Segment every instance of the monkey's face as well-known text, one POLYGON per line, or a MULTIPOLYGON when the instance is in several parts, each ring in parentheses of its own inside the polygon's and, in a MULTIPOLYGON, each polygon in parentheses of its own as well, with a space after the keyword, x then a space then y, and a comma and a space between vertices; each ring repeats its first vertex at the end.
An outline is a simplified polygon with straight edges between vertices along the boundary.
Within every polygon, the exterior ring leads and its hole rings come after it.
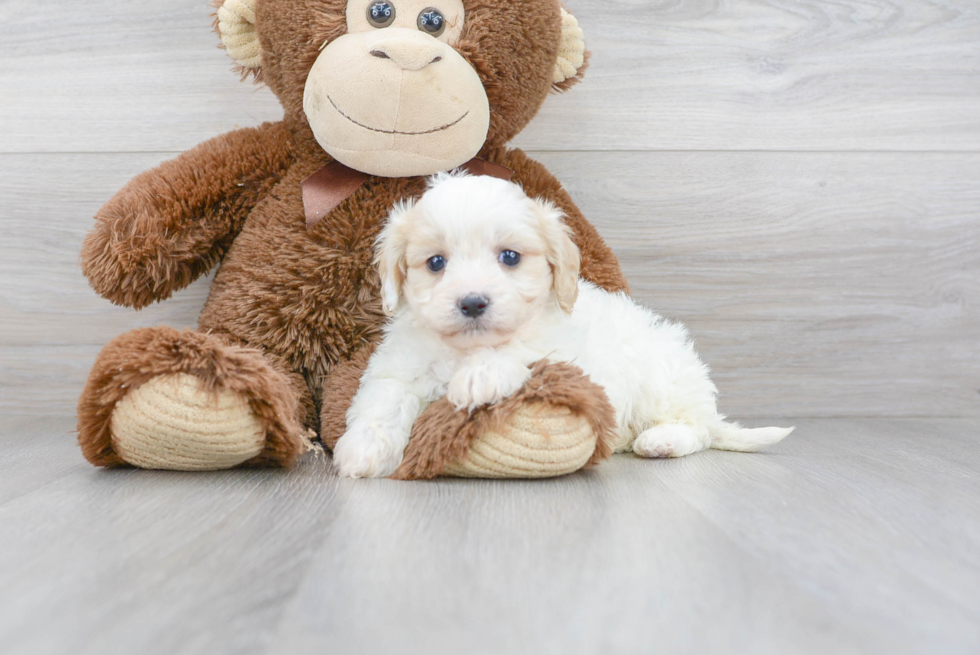
POLYGON ((244 69, 273 89, 285 109, 287 123, 304 131, 307 123, 318 143, 336 159, 356 170, 382 176, 419 176, 455 168, 487 148, 503 146, 531 121, 550 90, 565 90, 579 78, 584 67, 585 46, 581 29, 556 0, 219 0, 217 28, 228 51, 244 69))
POLYGON ((465 13, 462 0, 349 0, 346 12, 347 33, 325 44, 306 78, 303 108, 317 141, 332 157, 352 168, 369 174, 392 177, 425 175, 455 168, 477 155, 486 140, 490 122, 489 101, 478 73, 454 48, 464 27, 465 13))

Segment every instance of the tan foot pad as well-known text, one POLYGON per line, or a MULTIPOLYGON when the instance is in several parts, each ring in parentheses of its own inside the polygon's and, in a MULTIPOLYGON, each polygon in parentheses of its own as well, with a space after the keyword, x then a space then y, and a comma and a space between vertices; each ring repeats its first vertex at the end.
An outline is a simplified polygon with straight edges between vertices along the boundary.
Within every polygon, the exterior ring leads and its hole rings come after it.
POLYGON ((616 437, 615 413, 603 389, 584 376, 580 369, 569 364, 540 361, 531 366, 532 376, 520 391, 496 405, 479 408, 473 412, 457 411, 443 398, 432 404, 417 420, 402 463, 391 477, 398 479, 430 479, 440 476, 495 478, 544 478, 565 475, 594 465, 610 456, 616 437))
POLYGON ((236 393, 226 390, 211 393, 203 389, 197 377, 183 373, 155 378, 132 390, 116 404, 111 419, 112 444, 115 450, 126 462, 142 468, 191 471, 214 470, 231 468, 257 456, 264 450, 266 440, 264 429, 243 398, 236 393))
POLYGON ((596 449, 597 435, 586 418, 572 412, 568 407, 555 407, 546 402, 528 403, 517 410, 500 429, 488 432, 478 437, 470 444, 466 457, 459 461, 449 463, 445 469, 445 475, 460 477, 501 478, 542 478, 563 475, 579 470, 589 461, 596 449))

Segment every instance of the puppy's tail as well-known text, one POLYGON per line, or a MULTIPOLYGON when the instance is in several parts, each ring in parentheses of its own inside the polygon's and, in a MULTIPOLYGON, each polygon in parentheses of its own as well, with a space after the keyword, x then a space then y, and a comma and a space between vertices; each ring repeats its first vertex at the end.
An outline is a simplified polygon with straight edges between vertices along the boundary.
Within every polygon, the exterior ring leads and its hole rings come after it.
POLYGON ((719 421, 709 428, 712 440, 710 448, 724 450, 744 452, 754 452, 771 445, 779 442, 791 433, 795 428, 768 427, 753 429, 743 428, 735 422, 719 421))

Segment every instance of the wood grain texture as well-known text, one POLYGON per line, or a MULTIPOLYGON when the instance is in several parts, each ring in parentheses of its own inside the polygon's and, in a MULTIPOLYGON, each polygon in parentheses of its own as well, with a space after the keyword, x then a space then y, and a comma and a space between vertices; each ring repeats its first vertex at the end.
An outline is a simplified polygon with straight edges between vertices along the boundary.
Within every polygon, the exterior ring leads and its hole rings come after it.
POLYGON ((542 156, 619 255, 637 298, 689 326, 722 392, 721 408, 737 415, 844 416, 980 416, 980 271, 980 159, 975 155, 873 153, 613 153, 586 153, 580 158, 559 153, 542 156))
POLYGON ((236 471, 200 474, 95 470, 85 464, 74 447, 70 416, 4 417, 0 421, 5 443, 0 460, 0 648, 7 655, 42 653, 365 653, 755 653, 973 653, 980 649, 980 478, 980 436, 976 419, 902 420, 813 419, 799 422, 797 433, 767 453, 751 455, 713 451, 668 461, 618 456, 593 471, 547 481, 446 480, 421 483, 337 480, 325 460, 310 456, 294 471, 236 471))
POLYGON ((135 3, 124 0, 95 0, 83 3, 60 0, 6 0, 0 4, 0 39, 6 46, 0 64, 0 152, 184 151, 215 135, 234 129, 283 117, 276 98, 264 87, 241 83, 232 70, 233 63, 218 46, 218 37, 211 29, 213 8, 208 0, 169 0, 157 3, 135 3))
MULTIPOLYGON (((980 155, 912 153, 817 154, 761 153, 533 153, 555 173, 617 252, 638 299, 689 326, 722 391, 722 408, 734 416, 980 416, 980 182, 980 155)), ((0 211, 8 236, 0 244, 0 357, 5 375, 0 377, 0 408, 29 406, 41 411, 71 409, 97 348, 122 331, 145 325, 193 326, 209 287, 205 279, 170 300, 138 313, 112 306, 92 293, 77 267, 77 252, 96 208, 130 177, 167 156, 150 153, 107 155, 0 155, 0 195, 9 199, 0 211)))
POLYGON ((318 538, 343 502, 334 500, 339 490, 323 459, 308 458, 305 466, 293 471, 238 471, 217 475, 178 474, 170 476, 135 470, 111 472, 95 469, 82 461, 68 429, 73 417, 42 416, 3 422, 5 441, 0 488, 0 551, 6 558, 0 570, 0 601, 4 616, 0 621, 0 649, 5 653, 114 653, 132 645, 140 652, 260 652, 292 587, 299 583, 318 538))
MULTIPOLYGON (((518 140, 518 145, 536 150, 980 150, 980 12, 974 0, 801 0, 638 2, 634 0, 568 0, 569 7, 579 18, 594 58, 584 83, 566 95, 550 99, 541 115, 518 140)), ((0 125, 0 152, 181 151, 230 128, 278 118, 281 114, 274 97, 264 88, 239 83, 211 28, 208 0, 169 0, 165 3, 135 3, 124 0, 4 0, 0 10, 0 125)))

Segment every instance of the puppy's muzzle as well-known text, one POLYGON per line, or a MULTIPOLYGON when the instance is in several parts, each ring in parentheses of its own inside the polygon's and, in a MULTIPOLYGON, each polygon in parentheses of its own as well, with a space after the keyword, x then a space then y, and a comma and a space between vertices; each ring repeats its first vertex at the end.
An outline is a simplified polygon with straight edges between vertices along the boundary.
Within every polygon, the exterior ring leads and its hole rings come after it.
POLYGON ((458 305, 462 314, 469 318, 477 318, 483 314, 490 303, 489 299, 484 296, 474 294, 470 294, 459 301, 458 305))

